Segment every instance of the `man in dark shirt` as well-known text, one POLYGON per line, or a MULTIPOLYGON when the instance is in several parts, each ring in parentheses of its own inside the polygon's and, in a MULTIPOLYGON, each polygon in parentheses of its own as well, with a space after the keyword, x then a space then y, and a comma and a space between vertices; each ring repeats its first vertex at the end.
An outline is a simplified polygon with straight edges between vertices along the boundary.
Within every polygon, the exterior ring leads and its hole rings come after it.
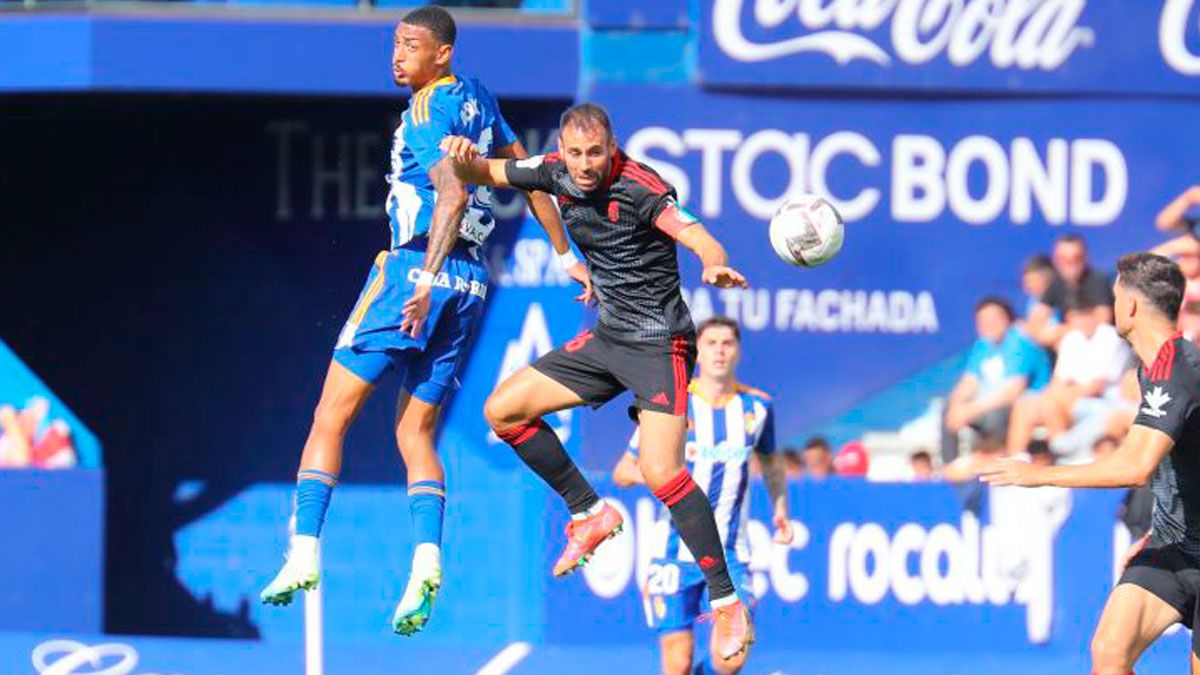
MULTIPOLYGON (((1093 674, 1130 674, 1137 659, 1169 626, 1180 621, 1191 628, 1200 612, 1200 441, 1200 350, 1175 330, 1185 282, 1179 268, 1167 258, 1147 253, 1125 255, 1118 263, 1114 307, 1117 330, 1131 345, 1145 366, 1138 373, 1142 399, 1133 425, 1118 450, 1087 465, 1041 467, 1002 459, 979 473, 991 485, 1087 487, 1128 487, 1150 483, 1155 497, 1150 532, 1135 544, 1134 553, 1100 618, 1092 644, 1093 674)), ((1200 674, 1200 631, 1193 634, 1191 672, 1200 674)))
POLYGON ((646 484, 669 509, 675 528, 705 576, 715 617, 714 640, 719 656, 729 661, 748 648, 754 637, 750 614, 735 592, 709 500, 684 467, 683 447, 686 436, 687 388, 696 355, 694 326, 681 296, 676 241, 697 254, 704 264, 702 281, 722 288, 747 286, 744 276, 728 266, 726 252, 701 223, 677 203, 675 190, 650 168, 631 159, 617 147, 608 116, 600 106, 585 104, 568 109, 560 119, 559 152, 515 162, 482 159, 472 139, 449 137, 441 146, 464 182, 547 192, 556 197, 569 231, 586 260, 599 306, 598 324, 501 383, 486 402, 484 415, 499 437, 512 446, 520 458, 562 496, 572 514, 566 549, 553 569, 557 577, 583 565, 601 542, 620 531, 623 519, 614 508, 602 502, 541 417, 551 412, 582 405, 598 407, 627 389, 633 390, 641 437, 639 466, 646 484))
POLYGON ((1056 240, 1052 260, 1055 273, 1046 291, 1030 311, 1028 319, 1028 332, 1040 344, 1050 349, 1055 349, 1061 339, 1069 330, 1063 320, 1069 299, 1074 296, 1088 306, 1102 307, 1102 321, 1112 323, 1111 309, 1113 297, 1110 281, 1105 274, 1089 266, 1086 246, 1082 238, 1074 234, 1064 234, 1056 240))

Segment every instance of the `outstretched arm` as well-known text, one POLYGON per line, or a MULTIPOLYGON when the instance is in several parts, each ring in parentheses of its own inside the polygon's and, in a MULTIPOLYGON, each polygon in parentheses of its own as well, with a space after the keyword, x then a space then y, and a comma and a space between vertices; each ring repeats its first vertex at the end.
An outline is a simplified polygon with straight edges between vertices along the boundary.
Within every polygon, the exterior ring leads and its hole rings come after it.
MULTIPOLYGON (((441 141, 440 148, 444 151, 454 174, 462 181, 470 184, 500 187, 511 187, 505 172, 506 159, 489 159, 480 156, 474 142, 469 138, 462 136, 448 136, 441 141)), ((511 145, 520 146, 519 142, 511 145)))
POLYGON ((704 282, 720 288, 740 287, 744 288, 748 287, 748 282, 742 274, 728 265, 728 256, 723 246, 707 230, 702 223, 694 220, 679 227, 672 227, 681 222, 677 208, 671 207, 663 210, 657 221, 668 220, 667 227, 661 222, 655 222, 658 227, 669 233, 674 229, 674 236, 677 241, 697 255, 701 260, 704 267, 702 277, 704 282))
POLYGON ((1134 425, 1117 451, 1094 462, 1077 465, 1040 467, 1026 462, 1004 459, 980 470, 979 475, 983 481, 995 485, 1083 487, 1108 488, 1141 486, 1148 482, 1159 464, 1172 449, 1174 442, 1169 435, 1159 430, 1140 425, 1134 425))

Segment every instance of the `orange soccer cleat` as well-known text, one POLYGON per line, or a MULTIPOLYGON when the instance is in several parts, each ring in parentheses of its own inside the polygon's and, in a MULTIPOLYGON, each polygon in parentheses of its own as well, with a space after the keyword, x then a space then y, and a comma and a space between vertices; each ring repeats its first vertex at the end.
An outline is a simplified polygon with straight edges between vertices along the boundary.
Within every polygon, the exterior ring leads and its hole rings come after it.
POLYGON ((722 658, 728 660, 747 650, 754 641, 754 631, 751 614, 740 599, 732 603, 714 608, 713 613, 714 628, 713 635, 718 655, 722 658))
POLYGON ((599 513, 580 520, 573 520, 568 523, 565 531, 568 537, 567 547, 553 567, 553 575, 557 577, 573 572, 587 562, 601 543, 619 534, 623 528, 623 519, 619 512, 609 504, 604 503, 599 513))

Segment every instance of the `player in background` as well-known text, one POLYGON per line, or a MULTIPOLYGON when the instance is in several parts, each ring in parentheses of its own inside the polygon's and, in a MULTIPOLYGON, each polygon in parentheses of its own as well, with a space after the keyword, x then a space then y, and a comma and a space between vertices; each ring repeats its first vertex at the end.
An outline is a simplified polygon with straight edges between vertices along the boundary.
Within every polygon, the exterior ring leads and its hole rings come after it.
MULTIPOLYGON (((697 325, 697 376, 688 385, 688 408, 685 459, 699 489, 705 493, 714 512, 732 578, 745 597, 752 595, 748 530, 749 464, 752 452, 758 458, 773 510, 776 543, 789 544, 793 537, 788 507, 786 472, 782 459, 775 453, 774 416, 770 397, 762 391, 737 383, 736 372, 741 353, 740 329, 734 320, 716 316, 697 325)), ((700 613, 705 578, 690 551, 682 545, 677 531, 669 528, 664 552, 649 565, 645 602, 649 626, 657 631, 664 675, 690 675, 694 646, 693 625, 700 613)), ((644 483, 638 460, 639 434, 635 430, 628 449, 614 469, 613 480, 621 487, 644 483)), ((718 658, 716 641, 710 642, 711 670, 723 675, 741 672, 747 652, 726 661, 718 658)))
MULTIPOLYGON (((445 9, 429 6, 410 11, 395 29, 392 66, 395 83, 414 92, 393 139, 387 208, 391 231, 390 250, 379 253, 364 288, 337 342, 300 462, 295 503, 295 527, 285 565, 260 596, 268 604, 289 604, 297 590, 314 588, 318 582, 317 542, 342 462, 344 436, 367 398, 387 371, 396 369, 402 386, 397 406, 396 439, 406 468, 415 546, 408 585, 394 613, 393 628, 399 634, 412 635, 427 623, 441 582, 441 542, 445 495, 444 470, 433 446, 440 412, 452 394, 483 309, 488 279, 477 249, 494 228, 489 189, 471 189, 458 178, 438 147, 443 137, 454 135, 468 139, 482 155, 520 158, 526 155, 491 94, 477 79, 451 73, 457 26, 445 9)), ((530 205, 559 253, 570 252, 569 243, 555 207, 545 193, 531 193, 530 205)), ((582 265, 572 264, 566 272, 585 285, 585 296, 590 295, 588 276, 582 265)))
POLYGON ((683 464, 687 403, 686 388, 695 359, 694 328, 681 294, 676 242, 694 252, 703 261, 703 281, 718 287, 746 286, 745 278, 729 266, 726 251, 699 222, 677 203, 674 189, 648 167, 630 158, 618 148, 607 113, 592 103, 569 108, 561 117, 557 153, 521 160, 488 160, 480 158, 469 138, 448 139, 445 148, 460 176, 470 183, 548 191, 557 197, 571 236, 586 259, 600 307, 597 325, 503 381, 487 400, 484 413, 489 424, 520 458, 563 498, 571 514, 567 546, 553 569, 555 575, 567 574, 586 562, 599 544, 621 530, 620 513, 601 501, 542 417, 551 412, 583 405, 598 407, 627 389, 633 390, 641 432, 641 469, 647 485, 670 510, 675 527, 696 557, 709 587, 719 656, 730 660, 754 640, 750 614, 735 592, 708 497, 697 486, 683 464))
MULTIPOLYGON (((1131 487, 1151 483, 1155 501, 1151 529, 1130 551, 1131 558, 1106 603, 1091 644, 1092 672, 1096 675, 1127 675, 1141 655, 1171 624, 1181 622, 1192 628, 1200 611, 1200 458, 1200 349, 1182 337, 1175 327, 1186 283, 1178 267, 1167 258, 1145 252, 1124 256, 1118 263, 1114 294, 1114 313, 1117 331, 1128 341, 1143 364, 1138 373, 1142 401, 1134 423, 1117 450, 1089 464, 1063 466, 1041 466, 1013 460, 999 460, 979 472, 982 479, 993 485, 1085 487, 1131 487)), ((1200 675, 1200 632, 1193 633, 1191 673, 1200 675)))

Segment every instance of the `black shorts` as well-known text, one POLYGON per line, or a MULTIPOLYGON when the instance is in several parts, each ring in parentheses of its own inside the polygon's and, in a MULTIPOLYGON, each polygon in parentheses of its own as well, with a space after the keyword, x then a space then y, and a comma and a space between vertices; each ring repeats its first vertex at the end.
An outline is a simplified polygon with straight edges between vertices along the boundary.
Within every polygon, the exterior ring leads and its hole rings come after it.
POLYGON ((687 388, 696 359, 695 336, 690 333, 675 336, 660 343, 624 343, 605 336, 602 332, 585 330, 567 343, 546 354, 532 364, 533 368, 573 391, 589 406, 597 408, 628 389, 635 393, 635 408, 681 416, 687 415, 687 388))
MULTIPOLYGON (((1176 544, 1161 547, 1144 549, 1131 560, 1118 583, 1130 583, 1147 590, 1177 610, 1182 615, 1182 623, 1190 629, 1197 623, 1197 600, 1200 596, 1200 566, 1176 544)), ((1200 656, 1200 631, 1194 631, 1192 648, 1200 656)))

